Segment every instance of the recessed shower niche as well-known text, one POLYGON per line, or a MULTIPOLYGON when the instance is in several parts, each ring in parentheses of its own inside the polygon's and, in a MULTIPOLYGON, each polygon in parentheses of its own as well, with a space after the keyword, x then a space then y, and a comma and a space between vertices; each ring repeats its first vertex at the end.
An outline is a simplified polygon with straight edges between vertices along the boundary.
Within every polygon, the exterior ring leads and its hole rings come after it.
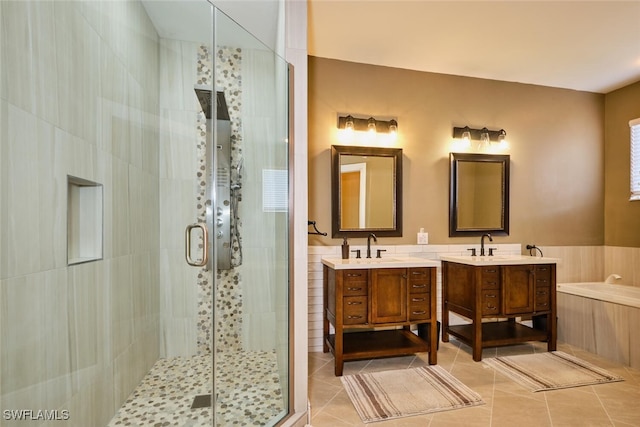
POLYGON ((67 264, 71 265, 103 259, 103 188, 101 184, 77 177, 67 176, 67 264))

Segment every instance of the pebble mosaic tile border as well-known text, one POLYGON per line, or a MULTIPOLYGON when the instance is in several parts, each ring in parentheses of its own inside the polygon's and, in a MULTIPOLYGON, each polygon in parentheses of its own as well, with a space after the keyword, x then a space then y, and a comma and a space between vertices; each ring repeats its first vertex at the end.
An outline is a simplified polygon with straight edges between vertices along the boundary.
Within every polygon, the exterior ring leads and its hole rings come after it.
MULTIPOLYGON (((241 351, 242 307, 242 287, 240 269, 242 262, 241 233, 242 221, 234 216, 231 220, 232 246, 232 265, 237 266, 229 270, 217 270, 218 289, 216 297, 216 309, 219 314, 215 332, 218 345, 226 351, 241 351)), ((240 48, 218 47, 216 53, 216 74, 215 89, 224 91, 231 122, 231 151, 232 171, 240 171, 231 174, 234 182, 242 182, 241 168, 242 156, 242 85, 241 70, 242 52, 240 48)), ((212 308, 213 286, 208 279, 209 274, 202 270, 198 276, 198 308, 197 333, 198 351, 204 353, 212 351, 212 308)), ((197 123, 198 133, 197 149, 198 161, 198 185, 196 198, 199 222, 205 222, 206 207, 212 203, 206 196, 206 120, 203 114, 199 114, 197 123)), ((213 78, 213 68, 212 53, 209 47, 203 45, 199 49, 197 59, 197 74, 198 84, 210 85, 213 78)), ((237 189, 238 197, 242 199, 241 189, 237 189)))

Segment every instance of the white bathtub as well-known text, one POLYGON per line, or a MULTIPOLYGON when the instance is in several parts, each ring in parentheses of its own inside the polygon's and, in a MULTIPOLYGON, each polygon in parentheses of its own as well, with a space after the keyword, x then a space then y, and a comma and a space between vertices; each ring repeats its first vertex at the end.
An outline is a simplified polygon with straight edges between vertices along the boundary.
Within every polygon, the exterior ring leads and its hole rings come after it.
POLYGON ((640 308, 640 287, 636 287, 628 285, 612 284, 601 282, 584 282, 582 283, 561 283, 557 284, 557 291, 561 293, 580 296, 632 307, 640 308))

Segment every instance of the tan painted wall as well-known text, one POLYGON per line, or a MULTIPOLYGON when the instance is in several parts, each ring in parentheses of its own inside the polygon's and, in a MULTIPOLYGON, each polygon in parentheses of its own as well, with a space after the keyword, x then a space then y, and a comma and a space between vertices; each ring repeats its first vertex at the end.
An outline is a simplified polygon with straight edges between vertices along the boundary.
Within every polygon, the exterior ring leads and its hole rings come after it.
POLYGON ((630 176, 629 172, 630 162, 630 136, 628 122, 633 119, 640 117, 640 82, 607 94, 605 98, 605 195, 605 244, 609 246, 640 247, 640 201, 629 202, 630 186, 630 176))
POLYGON ((331 238, 330 146, 337 143, 337 113, 354 113, 398 118, 399 137, 396 145, 403 148, 404 210, 404 232, 402 238, 383 238, 383 244, 414 244, 419 227, 425 227, 431 244, 476 242, 476 237, 448 238, 449 156, 452 127, 468 125, 475 128, 506 129, 511 145, 511 234, 493 239, 498 243, 532 243, 538 245, 602 245, 604 241, 604 95, 538 86, 436 74, 310 57, 309 64, 309 219, 317 221, 318 228, 329 233, 327 237, 309 236, 309 245, 338 245, 340 240, 331 238))

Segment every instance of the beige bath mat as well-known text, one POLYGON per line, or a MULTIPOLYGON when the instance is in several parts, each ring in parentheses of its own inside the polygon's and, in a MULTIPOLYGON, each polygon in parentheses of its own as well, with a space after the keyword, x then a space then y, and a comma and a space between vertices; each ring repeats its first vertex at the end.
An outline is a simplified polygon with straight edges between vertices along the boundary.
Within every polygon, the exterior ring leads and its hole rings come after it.
POLYGON ((484 404, 480 396, 439 366, 435 365, 426 367, 386 371, 364 374, 348 375, 340 377, 345 389, 362 420, 367 423, 469 407, 484 404))
POLYGON ((580 359, 560 351, 491 358, 484 358, 483 362, 527 388, 533 392, 606 383, 610 382, 623 381, 623 378, 580 359))

